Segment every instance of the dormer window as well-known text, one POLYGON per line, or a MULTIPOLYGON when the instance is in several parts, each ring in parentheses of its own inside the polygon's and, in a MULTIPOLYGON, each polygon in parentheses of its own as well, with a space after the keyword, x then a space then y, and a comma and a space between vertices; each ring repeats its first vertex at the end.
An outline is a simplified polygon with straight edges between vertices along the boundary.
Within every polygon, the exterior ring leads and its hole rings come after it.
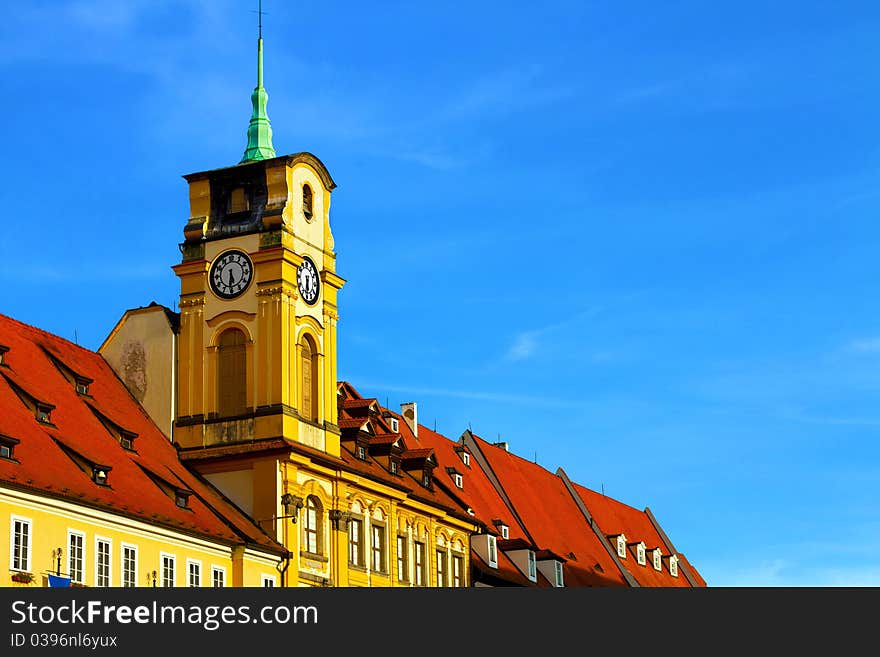
POLYGON ((39 404, 39 402, 36 406, 36 410, 35 414, 37 421, 46 424, 51 424, 51 412, 54 407, 44 404, 39 404))
POLYGON ((678 576, 678 559, 676 555, 671 555, 669 561, 669 571, 671 576, 676 577, 678 576))
POLYGON ((487 544, 488 548, 489 566, 497 569, 497 550, 496 537, 491 535, 486 538, 488 539, 487 544))
POLYGON ((555 579, 555 587, 564 587, 563 570, 563 564, 559 561, 554 561, 555 579))
POLYGON ((646 550, 644 542, 640 542, 636 547, 637 561, 639 565, 646 565, 646 550))
POLYGON ((662 554, 660 548, 653 549, 653 566, 655 570, 660 571, 662 568, 662 554))
POLYGON ((624 534, 620 534, 617 538, 617 553, 618 557, 626 559, 626 538, 624 534))
POLYGON ((0 458, 11 460, 14 460, 14 448, 19 442, 19 440, 6 436, 0 435, 0 458))
POLYGON ((5 362, 5 357, 10 348, 4 345, 0 345, 0 366, 8 366, 5 362))
POLYGON ((422 485, 426 488, 430 488, 431 486, 431 476, 428 472, 424 472, 423 474, 422 481, 422 485))
POLYGON ((95 465, 92 469, 92 479, 96 484, 104 486, 108 485, 108 475, 111 468, 105 466, 99 465, 95 465))
POLYGON ((392 474, 398 474, 399 472, 399 466, 398 462, 394 460, 390 462, 390 470, 392 474))
POLYGON ((510 527, 505 524, 501 524, 500 529, 501 535, 504 540, 509 539, 509 528, 510 527))
POLYGON ((389 422, 391 430, 395 433, 399 433, 399 420, 396 418, 390 418, 389 422))
POLYGON ((313 215, 313 193, 311 188, 308 184, 304 184, 302 188, 302 195, 303 201, 302 208, 304 217, 310 221, 313 215))
POLYGON ((78 394, 83 395, 89 395, 89 381, 85 379, 77 378, 75 384, 75 389, 78 394))
POLYGON ((185 509, 189 508, 188 506, 188 502, 190 495, 189 491, 177 490, 175 493, 175 504, 180 508, 185 509))
POLYGON ((120 436, 120 445, 125 449, 130 451, 134 451, 133 442, 134 444, 134 434, 122 433, 120 436))
POLYGON ((461 451, 461 457, 462 461, 465 466, 470 467, 470 453, 465 451, 461 451))
POLYGON ((463 479, 462 475, 458 473, 454 473, 453 476, 453 480, 456 486, 461 489, 463 488, 463 479))
POLYGON ((528 576, 531 581, 536 581, 536 556, 534 551, 528 550, 527 556, 528 566, 528 576))
POLYGON ((358 444, 357 449, 357 455, 358 459, 362 460, 366 460, 366 450, 364 446, 358 444))

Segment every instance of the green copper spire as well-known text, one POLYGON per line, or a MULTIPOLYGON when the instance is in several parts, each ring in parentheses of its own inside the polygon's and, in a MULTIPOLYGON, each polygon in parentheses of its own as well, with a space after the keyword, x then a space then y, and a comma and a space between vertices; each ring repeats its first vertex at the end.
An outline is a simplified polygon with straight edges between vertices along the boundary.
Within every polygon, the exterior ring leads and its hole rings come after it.
POLYGON ((240 163, 255 161, 274 158, 276 154, 272 142, 272 131, 266 108, 268 99, 268 95, 263 86, 263 43, 261 29, 261 21, 262 13, 260 7, 260 29, 258 41, 258 55, 257 84, 251 96, 253 109, 248 129, 248 144, 240 163))

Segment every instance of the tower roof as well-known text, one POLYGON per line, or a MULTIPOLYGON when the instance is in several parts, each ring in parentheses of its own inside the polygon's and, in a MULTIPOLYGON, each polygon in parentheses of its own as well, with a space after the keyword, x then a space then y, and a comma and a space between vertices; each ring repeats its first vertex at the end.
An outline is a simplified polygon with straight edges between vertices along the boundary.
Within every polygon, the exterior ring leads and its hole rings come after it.
POLYGON ((257 75, 257 84, 251 96, 252 106, 252 114, 248 128, 248 143, 240 163, 274 158, 276 154, 272 142, 272 131, 267 112, 268 95, 263 85, 263 47, 261 18, 262 12, 260 6, 259 15, 258 58, 257 75))

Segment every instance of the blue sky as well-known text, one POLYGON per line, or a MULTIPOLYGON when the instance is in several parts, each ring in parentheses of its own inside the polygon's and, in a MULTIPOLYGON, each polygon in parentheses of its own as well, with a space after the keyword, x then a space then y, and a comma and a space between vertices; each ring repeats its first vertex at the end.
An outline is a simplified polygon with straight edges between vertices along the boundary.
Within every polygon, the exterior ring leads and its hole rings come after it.
MULTIPOLYGON (((730 2, 358 3, 264 0, 267 104, 277 153, 314 152, 338 182, 331 211, 341 276, 340 376, 384 403, 419 402, 420 421, 456 439, 469 424, 483 438, 507 440, 514 452, 639 508, 650 505, 671 538, 713 585, 880 585, 880 224, 880 38, 880 7, 875 3, 730 2)), ((255 1, 80 0, 10 4, 0 25, 0 136, 4 149, 0 198, 7 227, 0 235, 0 311, 96 349, 125 309, 155 301, 172 306, 180 289, 172 272, 189 207, 183 174, 236 164, 244 151, 255 70, 255 1)))

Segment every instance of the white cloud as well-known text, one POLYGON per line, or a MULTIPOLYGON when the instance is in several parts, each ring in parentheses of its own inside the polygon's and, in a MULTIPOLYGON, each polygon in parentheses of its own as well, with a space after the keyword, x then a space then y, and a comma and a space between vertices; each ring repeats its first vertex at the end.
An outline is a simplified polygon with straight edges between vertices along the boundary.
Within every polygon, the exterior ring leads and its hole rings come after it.
POLYGON ((860 353, 880 354, 880 337, 868 337, 870 338, 857 339, 850 342, 848 346, 849 350, 860 353))

